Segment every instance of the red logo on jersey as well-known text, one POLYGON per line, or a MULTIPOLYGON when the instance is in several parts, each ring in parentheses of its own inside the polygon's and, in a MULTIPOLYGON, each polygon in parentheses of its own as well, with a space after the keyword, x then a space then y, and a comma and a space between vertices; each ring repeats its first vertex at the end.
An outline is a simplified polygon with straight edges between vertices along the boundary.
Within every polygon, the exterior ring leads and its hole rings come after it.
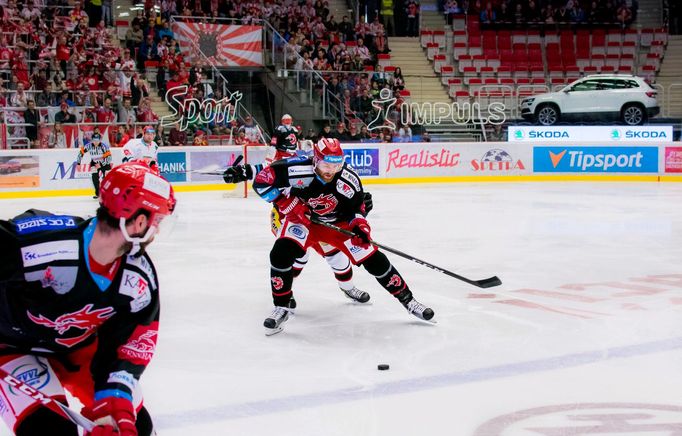
POLYGON ((292 145, 294 146, 296 145, 298 141, 296 136, 293 132, 292 134, 286 135, 288 136, 284 139, 292 145))
POLYGON ((282 278, 278 277, 272 277, 271 280, 273 287, 276 290, 281 290, 283 287, 283 282, 282 278))
POLYGON ((402 284, 402 280, 400 276, 396 274, 392 275, 389 281, 387 286, 391 286, 400 287, 402 284))
POLYGON ((321 195, 316 198, 312 198, 307 201, 307 203, 316 214, 321 215, 326 215, 334 211, 338 203, 337 198, 332 194, 328 194, 326 195, 321 195))
POLYGON ((35 323, 58 331, 61 336, 73 327, 81 330, 85 330, 84 334, 71 338, 58 338, 54 341, 67 347, 71 347, 83 341, 93 333, 107 319, 115 314, 113 307, 108 307, 101 309, 91 310, 94 304, 89 304, 76 312, 61 315, 53 321, 41 315, 37 317, 27 311, 28 318, 35 323))
POLYGON ((128 361, 136 365, 147 365, 151 360, 155 351, 158 334, 158 322, 155 321, 148 326, 138 326, 125 344, 119 347, 118 352, 118 357, 128 361))
POLYGON ((255 182, 261 183, 268 184, 268 185, 273 183, 275 178, 274 172, 271 167, 267 167, 258 173, 255 179, 255 182))

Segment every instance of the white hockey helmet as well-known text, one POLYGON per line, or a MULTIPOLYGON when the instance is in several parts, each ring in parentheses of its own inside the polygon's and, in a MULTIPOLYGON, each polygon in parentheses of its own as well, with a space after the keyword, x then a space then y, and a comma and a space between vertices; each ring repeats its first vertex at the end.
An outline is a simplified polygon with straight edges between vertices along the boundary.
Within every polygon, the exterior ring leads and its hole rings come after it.
POLYGON ((292 116, 288 114, 284 114, 281 119, 281 123, 284 125, 290 126, 293 122, 293 120, 292 116))

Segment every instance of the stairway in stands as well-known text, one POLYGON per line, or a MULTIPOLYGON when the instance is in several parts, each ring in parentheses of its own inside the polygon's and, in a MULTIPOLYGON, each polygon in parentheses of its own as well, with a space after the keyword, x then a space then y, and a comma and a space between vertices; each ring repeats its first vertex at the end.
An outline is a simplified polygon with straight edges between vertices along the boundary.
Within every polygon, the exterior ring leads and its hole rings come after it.
POLYGON ((348 16, 351 21, 353 17, 346 1, 347 0, 328 0, 328 7, 330 11, 330 15, 331 15, 340 23, 344 15, 348 16))
MULTIPOLYGON (((136 14, 129 2, 118 0, 114 0, 113 5, 114 17, 116 28, 112 30, 113 36, 112 41, 115 46, 125 47, 124 37, 130 22, 136 14)), ((150 85, 150 92, 151 108, 160 118, 172 115, 169 107, 162 98, 158 96, 158 89, 155 82, 155 70, 150 69, 144 77, 150 85)))
POLYGON ((682 77, 679 72, 682 71, 682 35, 670 35, 668 41, 668 47, 661 64, 660 71, 657 77, 656 83, 664 89, 663 99, 659 94, 659 104, 665 104, 664 116, 668 117, 677 118, 682 118, 682 77))
MULTIPOLYGON (((662 0, 638 0, 639 6, 635 25, 639 28, 658 28, 662 26, 662 0)), ((675 2, 680 0, 671 0, 675 2)))
POLYGON ((448 105, 451 101, 440 80, 435 73, 432 65, 427 58, 421 46, 418 38, 410 37, 392 37, 388 39, 391 50, 391 66, 400 67, 405 80, 405 88, 411 92, 410 100, 413 102, 444 102, 448 105))

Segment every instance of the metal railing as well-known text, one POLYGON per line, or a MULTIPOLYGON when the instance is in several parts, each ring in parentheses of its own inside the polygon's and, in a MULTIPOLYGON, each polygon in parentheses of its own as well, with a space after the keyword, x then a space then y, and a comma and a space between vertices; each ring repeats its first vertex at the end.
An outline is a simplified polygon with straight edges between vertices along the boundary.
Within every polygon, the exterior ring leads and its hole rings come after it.
MULTIPOLYGON (((319 103, 321 106, 322 118, 338 114, 339 118, 334 117, 336 121, 341 121, 345 122, 345 112, 343 109, 343 102, 334 94, 328 90, 328 83, 320 71, 314 69, 309 71, 312 77, 318 84, 321 88, 319 103)), ((274 63, 275 69, 288 71, 291 63, 290 56, 294 59, 293 65, 297 65, 298 61, 303 61, 303 57, 297 52, 291 49, 280 34, 274 28, 267 20, 265 23, 266 34, 269 32, 272 36, 272 41, 282 41, 282 56, 278 57, 273 54, 274 63), (281 64, 277 61, 281 58, 281 64)), ((354 112, 353 117, 358 118, 354 112)), ((315 105, 315 100, 310 103, 315 105)), ((277 45, 273 43, 273 46, 277 45)))

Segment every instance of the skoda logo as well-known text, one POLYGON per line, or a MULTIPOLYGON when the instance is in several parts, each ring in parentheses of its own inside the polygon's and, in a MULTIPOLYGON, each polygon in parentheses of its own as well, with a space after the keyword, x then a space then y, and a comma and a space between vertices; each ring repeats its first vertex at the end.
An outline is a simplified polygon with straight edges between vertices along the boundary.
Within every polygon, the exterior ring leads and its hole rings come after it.
POLYGON ((613 129, 611 132, 611 139, 614 140, 620 140, 622 135, 621 134, 620 130, 616 129, 613 129))
POLYGON ((518 139, 523 139, 524 136, 523 131, 519 130, 516 130, 514 133, 515 138, 518 139))

